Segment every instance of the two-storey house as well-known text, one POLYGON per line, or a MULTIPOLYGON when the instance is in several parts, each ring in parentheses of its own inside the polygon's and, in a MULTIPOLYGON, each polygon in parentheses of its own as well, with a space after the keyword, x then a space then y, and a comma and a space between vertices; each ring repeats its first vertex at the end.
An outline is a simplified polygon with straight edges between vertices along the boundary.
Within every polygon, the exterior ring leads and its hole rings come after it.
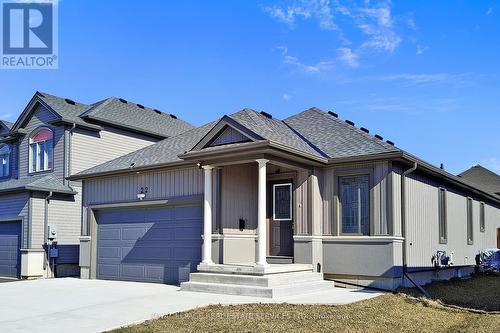
POLYGON ((88 105, 38 92, 37 91, 14 124, 0 120, 0 277, 25 278, 78 275, 79 238, 81 231, 82 182, 78 181, 68 181, 68 177, 81 171, 189 130, 192 126, 173 115, 119 98, 110 98, 88 105))

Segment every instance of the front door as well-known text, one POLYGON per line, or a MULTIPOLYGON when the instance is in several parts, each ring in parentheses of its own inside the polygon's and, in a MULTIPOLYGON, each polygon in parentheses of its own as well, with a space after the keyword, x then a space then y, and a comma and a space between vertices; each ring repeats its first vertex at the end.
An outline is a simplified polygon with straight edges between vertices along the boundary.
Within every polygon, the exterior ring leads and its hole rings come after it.
POLYGON ((268 187, 270 191, 270 213, 269 219, 270 223, 270 247, 269 256, 293 256, 293 185, 292 180, 288 181, 270 182, 268 187))

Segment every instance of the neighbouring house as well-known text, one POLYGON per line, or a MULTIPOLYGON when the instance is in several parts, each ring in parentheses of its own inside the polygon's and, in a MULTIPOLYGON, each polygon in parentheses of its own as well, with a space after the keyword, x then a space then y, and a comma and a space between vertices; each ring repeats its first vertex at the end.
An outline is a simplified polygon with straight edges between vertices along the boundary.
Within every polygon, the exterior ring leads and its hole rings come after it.
MULTIPOLYGON (((240 273, 265 272, 269 264, 305 264, 329 279, 344 283, 390 289, 416 281, 420 283, 468 274, 474 269, 476 255, 481 249, 495 247, 500 220, 500 198, 481 187, 423 161, 376 135, 348 120, 342 122, 335 113, 312 108, 283 120, 275 119, 269 114, 246 109, 115 159, 69 176, 72 181, 83 181, 83 212, 80 257, 81 277, 103 279, 169 283, 187 282, 191 271, 240 273)), ((196 290, 204 290, 201 282, 196 290)))
POLYGON ((0 277, 29 278, 75 275, 79 275, 79 238, 81 234, 82 181, 68 180, 67 177, 104 162, 145 147, 164 139, 174 137, 184 131, 192 129, 191 125, 171 115, 117 98, 110 98, 88 105, 37 91, 14 124, 0 121, 0 277), (52 250, 47 252, 48 244, 52 244, 52 250))
POLYGON ((486 191, 492 193, 500 198, 500 175, 497 174, 479 165, 476 165, 458 175, 458 176, 464 180, 476 185, 477 186, 482 188, 486 191))

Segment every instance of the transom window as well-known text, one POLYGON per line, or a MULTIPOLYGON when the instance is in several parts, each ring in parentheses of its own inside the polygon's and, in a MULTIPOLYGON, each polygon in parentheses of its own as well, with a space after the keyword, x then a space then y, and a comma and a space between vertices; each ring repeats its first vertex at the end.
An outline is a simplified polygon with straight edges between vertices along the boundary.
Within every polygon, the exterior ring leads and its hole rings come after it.
POLYGON ((4 145, 0 147, 0 177, 5 177, 9 176, 10 172, 10 148, 8 145, 4 145))
POLYGON ((370 216, 369 189, 369 175, 361 175, 359 176, 339 177, 341 216, 341 234, 348 234, 369 235, 370 216))
POLYGON ((287 183, 285 184, 277 184, 273 185, 273 220, 278 221, 292 221, 292 183, 287 183))
POLYGON ((52 170, 53 164, 53 133, 50 129, 42 128, 35 133, 30 139, 30 172, 38 172, 43 171, 52 170))

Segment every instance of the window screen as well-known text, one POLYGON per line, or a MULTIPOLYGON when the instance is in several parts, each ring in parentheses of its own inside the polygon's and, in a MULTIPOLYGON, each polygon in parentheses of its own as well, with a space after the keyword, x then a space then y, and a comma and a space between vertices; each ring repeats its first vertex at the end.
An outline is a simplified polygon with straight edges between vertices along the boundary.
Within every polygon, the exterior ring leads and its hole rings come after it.
POLYGON ((470 197, 467 200, 467 243, 470 245, 474 244, 473 243, 473 201, 470 197))
POLYGON ((439 206, 439 239, 440 243, 444 244, 447 243, 447 217, 446 194, 446 190, 440 187, 439 192, 438 204, 439 206))

